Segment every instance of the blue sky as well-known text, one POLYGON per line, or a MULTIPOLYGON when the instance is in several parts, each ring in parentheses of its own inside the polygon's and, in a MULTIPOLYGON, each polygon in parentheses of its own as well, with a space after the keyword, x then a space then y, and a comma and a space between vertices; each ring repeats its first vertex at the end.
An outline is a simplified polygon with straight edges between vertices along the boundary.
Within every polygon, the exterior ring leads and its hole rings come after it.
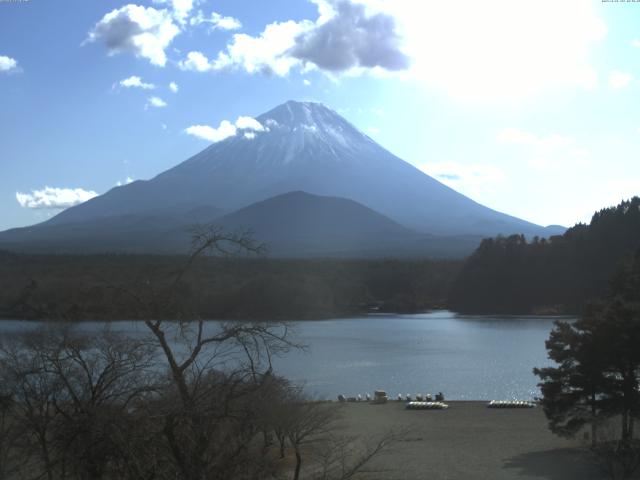
POLYGON ((149 179, 225 136, 239 117, 254 117, 289 99, 318 101, 330 106, 393 153, 484 205, 541 224, 571 224, 588 220, 593 211, 640 193, 640 4, 579 0, 417 2, 409 0, 143 0, 133 3, 116 1, 33 0, 0 4, 0 230, 40 222, 64 208, 133 179, 149 179))

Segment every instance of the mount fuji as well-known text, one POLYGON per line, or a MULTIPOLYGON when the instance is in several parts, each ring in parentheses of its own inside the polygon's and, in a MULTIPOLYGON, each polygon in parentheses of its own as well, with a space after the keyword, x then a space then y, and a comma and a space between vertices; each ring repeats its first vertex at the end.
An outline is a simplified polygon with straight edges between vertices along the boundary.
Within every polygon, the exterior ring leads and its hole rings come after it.
POLYGON ((30 227, 0 232, 0 247, 23 250, 52 251, 106 251, 169 252, 183 248, 184 227, 190 224, 204 221, 255 229, 284 255, 297 251, 309 255, 320 252, 324 231, 332 235, 332 247, 348 255, 348 245, 336 245, 339 231, 347 229, 353 252, 359 251, 358 242, 367 240, 368 252, 374 254, 377 243, 388 256, 394 245, 406 253, 430 255, 434 247, 433 239, 445 236, 457 239, 449 243, 463 245, 453 256, 471 249, 479 237, 518 233, 545 236, 563 232, 561 227, 542 227, 483 206, 437 181, 383 148, 331 109, 319 103, 289 101, 258 117, 259 124, 249 130, 240 128, 234 136, 213 144, 191 158, 147 181, 140 181, 114 188, 102 195, 64 211, 46 222, 30 227), (302 199, 315 206, 308 211, 296 210, 297 215, 285 216, 280 213, 302 199), (347 206, 353 217, 349 221, 339 212, 347 206), (293 244, 295 238, 306 238, 308 242, 303 246, 293 244), (252 207, 261 214, 252 215, 252 207), (278 197, 278 201, 264 202, 278 197))

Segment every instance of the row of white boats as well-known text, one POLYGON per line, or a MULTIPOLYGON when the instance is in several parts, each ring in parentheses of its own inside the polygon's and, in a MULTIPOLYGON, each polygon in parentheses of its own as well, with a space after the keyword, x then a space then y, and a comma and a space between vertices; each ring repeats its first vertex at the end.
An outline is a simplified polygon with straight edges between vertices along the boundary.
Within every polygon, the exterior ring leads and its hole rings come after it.
MULTIPOLYGON (((353 396, 338 395, 338 402, 361 402, 386 403, 389 399, 385 391, 383 390, 376 390, 372 398, 369 394, 353 396)), ((401 395, 403 394, 398 394, 397 401, 402 402, 402 401, 409 402, 444 402, 444 394, 440 392, 434 396, 429 393, 423 395, 421 394, 416 394, 414 398, 411 394, 401 395)))
MULTIPOLYGON (((406 402, 406 408, 412 410, 427 410, 436 409, 440 410, 449 408, 448 404, 444 403, 444 394, 440 392, 433 397, 431 394, 416 394, 415 397, 409 394, 403 395, 398 393, 397 402, 406 402)), ((376 404, 380 404, 387 403, 388 397, 384 390, 375 390, 373 397, 369 394, 353 396, 338 395, 338 401, 342 403, 347 402, 366 402, 376 404)), ((492 400, 487 403, 487 408, 501 409, 536 408, 536 403, 531 401, 511 400, 492 400)))

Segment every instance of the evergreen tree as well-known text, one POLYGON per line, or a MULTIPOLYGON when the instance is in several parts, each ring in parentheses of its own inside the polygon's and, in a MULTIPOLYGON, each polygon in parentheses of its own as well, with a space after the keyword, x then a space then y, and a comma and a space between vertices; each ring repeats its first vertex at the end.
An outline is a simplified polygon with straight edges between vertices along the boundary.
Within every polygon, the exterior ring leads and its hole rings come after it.
POLYGON ((546 342, 549 358, 557 363, 558 367, 535 368, 533 372, 541 378, 540 386, 542 394, 541 404, 548 419, 551 431, 561 436, 572 437, 584 427, 590 425, 592 442, 595 442, 597 424, 603 418, 605 403, 601 393, 607 389, 608 380, 605 375, 606 353, 598 338, 596 317, 585 316, 585 318, 574 323, 558 321, 546 342))
POLYGON ((634 439, 634 420, 640 417, 640 327, 640 292, 637 288, 640 277, 640 252, 615 276, 609 297, 603 302, 590 304, 582 318, 574 322, 557 322, 546 344, 549 357, 557 363, 557 367, 535 368, 533 372, 541 378, 542 405, 549 422, 550 429, 559 435, 573 436, 585 426, 590 424, 592 431, 592 442, 596 440, 596 426, 605 418, 619 417, 621 421, 621 442, 626 443, 634 439))

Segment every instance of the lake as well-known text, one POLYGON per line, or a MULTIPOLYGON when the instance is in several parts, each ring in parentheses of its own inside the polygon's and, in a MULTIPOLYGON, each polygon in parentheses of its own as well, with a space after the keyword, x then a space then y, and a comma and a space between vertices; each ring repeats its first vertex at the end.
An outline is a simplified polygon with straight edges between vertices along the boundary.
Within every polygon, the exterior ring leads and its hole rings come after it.
MULTIPOLYGON (((375 389, 385 389, 389 395, 443 392, 447 399, 466 400, 512 399, 531 399, 539 395, 536 378, 532 372, 533 367, 550 365, 544 343, 557 317, 511 316, 478 316, 460 315, 447 311, 438 311, 429 313, 410 315, 383 314, 330 320, 299 322, 294 325, 295 340, 308 346, 307 351, 295 351, 274 361, 277 372, 297 382, 304 382, 307 393, 324 398, 335 398, 338 394, 353 395, 370 393, 375 389)), ((5 335, 33 327, 38 324, 8 320, 0 322, 0 335, 5 335)), ((112 322, 112 329, 138 334, 145 329, 143 325, 130 322, 112 322)), ((82 329, 101 328, 104 324, 100 322, 85 322, 82 329)))

